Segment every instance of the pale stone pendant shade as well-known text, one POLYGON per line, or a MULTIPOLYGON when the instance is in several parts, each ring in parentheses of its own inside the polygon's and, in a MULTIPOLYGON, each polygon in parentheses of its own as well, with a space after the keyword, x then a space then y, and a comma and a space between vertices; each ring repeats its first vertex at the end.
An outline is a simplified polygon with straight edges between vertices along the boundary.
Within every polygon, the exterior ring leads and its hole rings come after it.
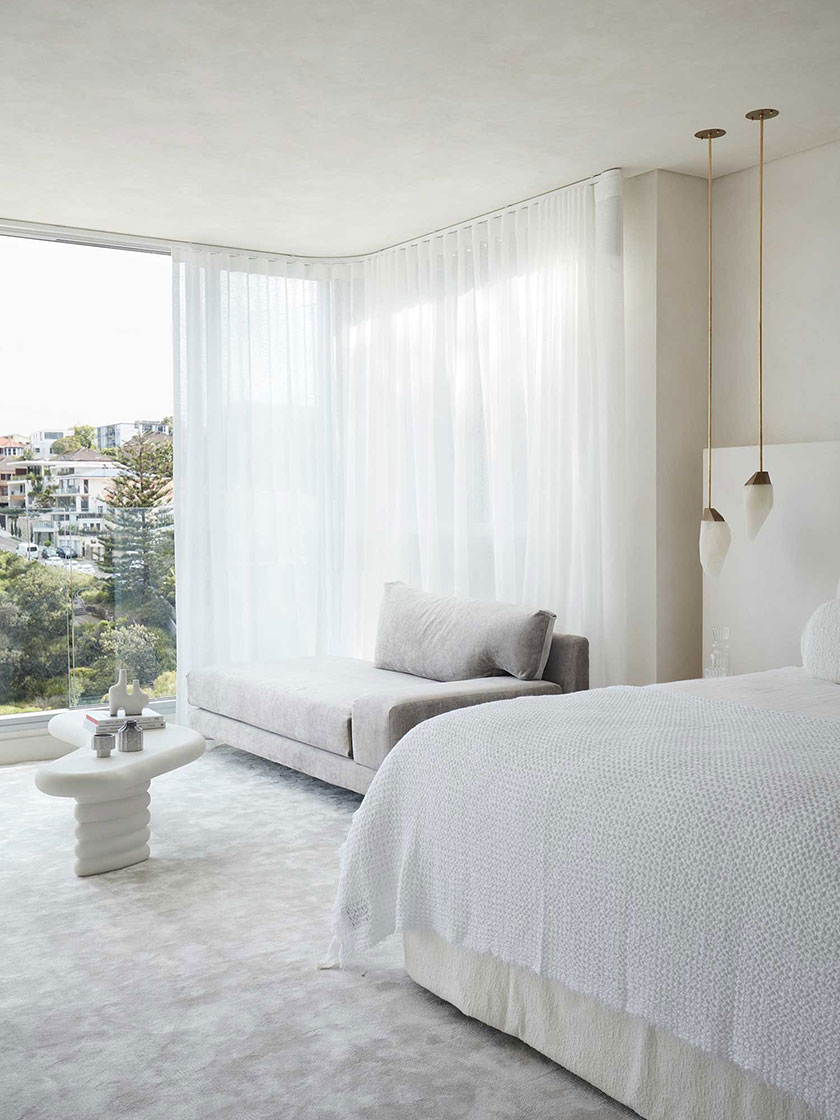
POLYGON ((699 557, 704 572, 711 577, 717 577, 721 571, 731 543, 731 530, 725 519, 712 504, 712 355, 712 275, 712 140, 725 135, 725 130, 712 128, 699 131, 695 136, 708 142, 707 226, 708 250, 708 350, 707 373, 707 435, 708 439, 707 456, 707 504, 702 513, 699 540, 699 557))
POLYGON ((744 499, 745 521, 747 535, 750 540, 754 540, 773 507, 774 501, 773 486, 768 472, 761 470, 755 472, 744 486, 744 499))
POLYGON ((699 548, 700 559, 704 572, 714 578, 720 574, 731 543, 731 529, 723 517, 716 509, 707 507, 703 512, 700 529, 699 548))

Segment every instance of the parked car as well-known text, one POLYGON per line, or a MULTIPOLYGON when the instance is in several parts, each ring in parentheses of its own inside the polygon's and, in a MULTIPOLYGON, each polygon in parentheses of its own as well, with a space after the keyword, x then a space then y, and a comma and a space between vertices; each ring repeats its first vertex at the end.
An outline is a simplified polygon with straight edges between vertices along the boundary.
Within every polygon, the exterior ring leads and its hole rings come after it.
POLYGON ((70 546, 58 546, 56 552, 58 556, 64 559, 74 559, 78 558, 78 552, 70 546))
POLYGON ((54 546, 49 545, 43 547, 41 551, 41 557, 45 560, 58 555, 54 546))
POLYGON ((16 554, 20 557, 27 559, 37 559, 39 555, 39 546, 32 543, 22 543, 17 544, 16 554))

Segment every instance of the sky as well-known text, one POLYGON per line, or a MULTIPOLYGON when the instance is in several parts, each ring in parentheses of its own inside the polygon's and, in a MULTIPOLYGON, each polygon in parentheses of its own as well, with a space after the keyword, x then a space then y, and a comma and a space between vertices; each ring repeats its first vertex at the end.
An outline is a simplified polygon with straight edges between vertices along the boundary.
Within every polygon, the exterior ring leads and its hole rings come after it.
POLYGON ((0 236, 0 435, 18 433, 26 435, 43 428, 65 429, 81 423, 96 425, 140 419, 157 419, 173 414, 173 381, 171 315, 171 262, 169 256, 0 236))

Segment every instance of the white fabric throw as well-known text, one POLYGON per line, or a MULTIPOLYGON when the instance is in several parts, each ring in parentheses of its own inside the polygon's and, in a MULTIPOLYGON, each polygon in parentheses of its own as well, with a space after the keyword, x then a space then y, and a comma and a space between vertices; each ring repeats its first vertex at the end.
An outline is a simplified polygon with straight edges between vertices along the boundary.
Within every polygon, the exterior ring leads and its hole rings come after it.
POLYGON ((833 1118, 840 1112, 840 723, 766 711, 648 688, 618 687, 573 695, 501 701, 442 715, 413 729, 385 761, 357 812, 343 854, 334 925, 342 964, 396 930, 431 930, 452 942, 530 969, 671 1032, 707 1052, 726 1058, 833 1118))

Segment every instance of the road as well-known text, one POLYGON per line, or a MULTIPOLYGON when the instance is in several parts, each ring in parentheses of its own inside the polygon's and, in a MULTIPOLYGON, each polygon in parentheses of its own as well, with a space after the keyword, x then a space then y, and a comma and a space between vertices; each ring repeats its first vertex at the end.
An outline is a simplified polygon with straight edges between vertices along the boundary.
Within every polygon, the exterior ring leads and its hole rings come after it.
MULTIPOLYGON (((20 543, 19 539, 6 534, 0 531, 0 551, 16 552, 18 544, 20 543)), ((92 574, 99 578, 104 578, 104 574, 100 570, 92 561, 81 559, 79 562, 91 565, 94 570, 92 574)), ((59 567, 56 565, 51 565, 51 567, 59 567)))

